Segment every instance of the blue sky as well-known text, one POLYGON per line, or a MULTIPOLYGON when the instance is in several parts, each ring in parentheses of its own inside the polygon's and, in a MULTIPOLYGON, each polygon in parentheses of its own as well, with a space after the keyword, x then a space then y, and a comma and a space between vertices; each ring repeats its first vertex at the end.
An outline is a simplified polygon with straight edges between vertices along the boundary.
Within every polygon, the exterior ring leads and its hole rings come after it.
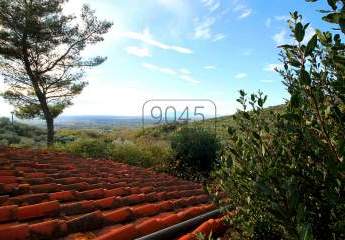
MULTIPOLYGON (((64 115, 140 115, 143 103, 150 99, 184 98, 193 99, 210 99, 216 102, 219 114, 232 114, 237 108, 236 101, 238 90, 243 89, 252 92, 260 89, 269 96, 268 105, 280 104, 288 96, 278 74, 271 70, 279 63, 277 45, 289 42, 289 33, 286 22, 290 11, 299 10, 304 16, 306 22, 311 22, 312 27, 307 35, 312 36, 314 28, 326 28, 320 19, 321 15, 315 10, 323 8, 318 4, 309 4, 302 0, 125 0, 70 0, 66 8, 66 12, 77 14, 82 3, 87 3, 94 9, 99 17, 112 21, 115 25, 105 37, 105 41, 86 50, 84 56, 100 55, 109 57, 103 65, 87 71, 88 86, 81 95, 74 100, 74 105, 65 111, 64 115)), ((8 115, 13 108, 0 100, 0 115, 8 115)), ((0 91, 6 89, 1 81, 0 91)))

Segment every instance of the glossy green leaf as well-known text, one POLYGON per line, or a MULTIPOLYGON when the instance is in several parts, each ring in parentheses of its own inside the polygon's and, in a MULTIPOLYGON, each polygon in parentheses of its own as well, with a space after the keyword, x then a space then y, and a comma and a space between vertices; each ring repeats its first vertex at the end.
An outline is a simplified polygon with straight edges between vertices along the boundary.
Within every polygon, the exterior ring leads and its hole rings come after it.
POLYGON ((305 55, 306 57, 311 55, 315 48, 316 48, 317 44, 318 38, 317 34, 315 34, 308 43, 306 48, 305 51, 305 55))
POLYGON ((343 13, 331 13, 323 17, 323 20, 331 23, 339 24, 340 22, 344 21, 345 17, 345 12, 341 12, 343 13))
POLYGON ((300 73, 300 80, 303 85, 310 85, 311 83, 311 79, 310 75, 306 70, 302 69, 300 73))
POLYGON ((305 30, 302 24, 303 23, 298 22, 295 27, 294 33, 295 37, 298 42, 302 42, 304 38, 305 34, 305 30))

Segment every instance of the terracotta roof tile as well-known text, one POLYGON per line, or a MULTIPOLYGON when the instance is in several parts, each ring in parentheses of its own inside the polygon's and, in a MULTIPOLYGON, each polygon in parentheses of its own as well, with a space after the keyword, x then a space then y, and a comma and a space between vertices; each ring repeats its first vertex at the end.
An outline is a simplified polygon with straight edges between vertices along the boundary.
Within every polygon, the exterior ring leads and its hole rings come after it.
MULTIPOLYGON (((45 151, 9 148, 0 150, 0 239, 12 240, 31 239, 108 240, 112 239, 131 240, 176 224, 212 210, 214 207, 200 184, 186 181, 164 174, 107 160, 93 160, 81 158, 62 153, 56 153, 45 151)), ((212 226, 217 226, 218 221, 214 219, 212 226)))
POLYGON ((151 218, 151 219, 144 220, 144 221, 140 223, 135 225, 136 230, 140 236, 144 236, 161 229, 162 226, 159 221, 155 218, 151 218))
POLYGON ((117 227, 106 233, 101 235, 100 236, 95 238, 95 240, 114 240, 116 239, 127 240, 136 239, 134 238, 138 235, 135 227, 134 224, 128 224, 128 225, 117 227))
POLYGON ((65 235, 67 232, 67 226, 65 221, 61 220, 50 220, 42 222, 41 222, 34 224, 32 224, 28 227, 30 227, 30 232, 33 237, 31 238, 36 239, 45 239, 55 237, 59 237, 65 235))
POLYGON ((16 215, 18 207, 17 205, 8 205, 10 206, 6 206, 0 207, 0 223, 3 222, 8 222, 16 219, 16 215))
POLYGON ((16 216, 19 221, 23 221, 24 220, 37 218, 46 217, 56 216, 58 214, 60 207, 60 205, 58 201, 53 201, 49 202, 46 202, 38 204, 19 207, 17 210, 16 216))
POLYGON ((213 236, 221 235, 227 230, 227 226, 225 222, 225 217, 219 217, 221 218, 214 219, 210 219, 200 225, 192 232, 184 235, 177 240, 198 240, 197 235, 197 234, 201 233, 205 236, 209 236, 212 232, 213 236))
POLYGON ((76 193, 75 191, 67 190, 69 191, 64 191, 51 193, 49 194, 49 198, 52 200, 59 200, 61 202, 72 201, 76 199, 76 193))
POLYGON ((30 235, 29 226, 28 224, 20 224, 16 225, 0 226, 0 239, 13 240, 24 240, 28 239, 30 235))
POLYGON ((160 218, 160 223, 163 225, 161 226, 168 227, 174 225, 180 222, 181 222, 181 218, 176 214, 170 214, 172 215, 168 215, 160 218))

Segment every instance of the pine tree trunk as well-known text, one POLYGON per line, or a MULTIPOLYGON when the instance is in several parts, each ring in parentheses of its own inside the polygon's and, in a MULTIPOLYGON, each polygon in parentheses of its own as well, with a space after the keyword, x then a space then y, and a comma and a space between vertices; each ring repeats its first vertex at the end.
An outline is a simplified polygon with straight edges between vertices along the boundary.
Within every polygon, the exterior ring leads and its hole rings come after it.
POLYGON ((27 73, 30 78, 37 97, 41 106, 44 117, 46 121, 47 129, 47 145, 48 147, 53 145, 54 143, 54 119, 50 111, 47 100, 45 92, 42 91, 39 86, 39 76, 35 74, 34 73, 31 68, 31 64, 29 60, 29 56, 27 48, 27 35, 25 31, 22 40, 23 59, 24 65, 27 73))
POLYGON ((54 119, 50 111, 47 101, 46 97, 39 91, 36 92, 39 94, 37 94, 43 113, 46 122, 47 128, 47 145, 48 147, 53 145, 54 143, 54 119))
POLYGON ((48 147, 53 145, 54 143, 54 134, 55 136, 54 129, 54 119, 51 113, 45 96, 38 91, 39 94, 37 94, 39 99, 39 100, 43 113, 46 122, 47 130, 47 145, 48 147))
POLYGON ((48 117, 46 117, 47 133, 47 145, 48 147, 53 145, 54 143, 54 119, 50 116, 48 117))
POLYGON ((50 111, 47 100, 46 96, 40 90, 37 86, 38 85, 34 83, 36 94, 39 100, 42 111, 46 122, 47 130, 47 145, 48 147, 53 145, 54 143, 54 119, 50 111))

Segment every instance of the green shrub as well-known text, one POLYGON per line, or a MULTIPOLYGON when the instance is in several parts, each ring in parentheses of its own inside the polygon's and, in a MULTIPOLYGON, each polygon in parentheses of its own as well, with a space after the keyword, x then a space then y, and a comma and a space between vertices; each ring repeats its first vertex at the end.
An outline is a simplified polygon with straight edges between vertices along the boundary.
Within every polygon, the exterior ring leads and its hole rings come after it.
POLYGON ((8 146, 9 144, 8 140, 6 139, 0 139, 0 146, 8 146))
MULTIPOLYGON (((244 107, 235 118, 237 127, 229 129, 230 140, 226 153, 222 156, 221 167, 214 174, 217 180, 210 190, 217 192, 225 192, 228 197, 220 200, 220 204, 227 206, 229 210, 238 209, 238 214, 231 220, 240 235, 239 239, 301 239, 306 240, 345 239, 345 163, 345 86, 345 46, 341 41, 341 35, 318 31, 306 44, 304 40, 308 26, 302 23, 302 17, 295 11, 289 24, 296 42, 292 45, 283 45, 281 54, 284 67, 280 72, 291 96, 285 109, 280 112, 271 112, 268 116, 264 114, 263 107, 267 97, 260 92, 249 97, 242 90, 238 102, 244 107), (246 108, 251 105, 251 112, 246 108)), ((336 12, 335 1, 327 1, 336 12)), ((343 15, 336 14, 340 19, 345 20, 343 15)))
POLYGON ((19 143, 16 145, 19 147, 29 147, 38 146, 37 142, 36 144, 34 140, 35 139, 29 138, 21 138, 19 143))
MULTIPOLYGON (((154 167, 159 169, 163 168, 166 162, 170 161, 172 154, 170 148, 167 144, 156 142, 139 141, 137 142, 117 140, 111 141, 106 137, 102 136, 102 138, 97 139, 84 137, 71 142, 67 141, 68 142, 61 141, 55 144, 56 150, 63 151, 89 158, 102 158, 111 159, 115 161, 122 162, 127 164, 149 168, 154 167)), ((66 139, 66 136, 62 137, 66 139)))
POLYGON ((64 150, 71 153, 85 157, 94 158, 109 158, 110 154, 111 153, 109 144, 105 143, 103 140, 91 139, 81 138, 83 139, 78 139, 78 140, 68 144, 64 145, 57 145, 57 149, 64 150))
POLYGON ((0 120, 0 128, 4 128, 11 125, 11 123, 10 119, 3 117, 1 117, 0 120))
POLYGON ((0 140, 7 140, 5 141, 3 142, 5 143, 7 141, 8 145, 17 144, 19 144, 21 140, 19 136, 12 132, 8 132, 7 130, 4 134, 0 134, 0 140))
POLYGON ((32 146, 42 146, 41 142, 46 142, 46 135, 44 130, 36 127, 16 122, 12 125, 11 121, 7 118, 0 118, 0 140, 3 145, 10 145, 19 147, 23 146, 27 147, 32 146))
POLYGON ((186 177, 199 177, 197 176, 207 177, 217 162, 218 156, 220 149, 220 144, 215 134, 213 134, 202 128, 195 128, 183 127, 172 137, 171 144, 172 149, 175 157, 172 163, 172 168, 178 175, 186 177))
POLYGON ((130 144, 113 144, 111 151, 111 158, 117 161, 123 162, 128 164, 133 165, 149 168, 150 167, 154 167, 159 168, 167 162, 171 155, 171 151, 168 148, 156 145, 152 145, 130 144))

